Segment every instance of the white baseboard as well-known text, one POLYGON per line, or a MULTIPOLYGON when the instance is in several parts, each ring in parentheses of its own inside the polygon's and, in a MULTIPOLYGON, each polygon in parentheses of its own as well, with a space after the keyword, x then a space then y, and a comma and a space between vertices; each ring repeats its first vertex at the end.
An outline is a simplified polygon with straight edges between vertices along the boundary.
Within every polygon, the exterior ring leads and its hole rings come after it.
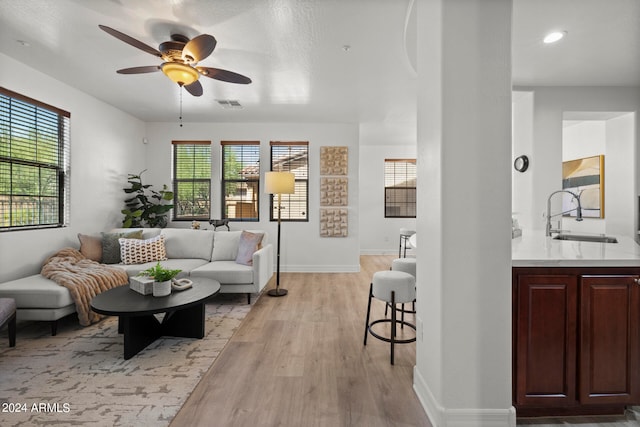
POLYGON ((482 409, 478 408, 468 409, 448 409, 441 406, 436 400, 431 391, 418 370, 414 365, 414 390, 426 413, 430 421, 434 427, 476 427, 480 426, 495 427, 516 427, 516 412, 514 406, 507 409, 482 409))
MULTIPOLYGON (((359 264, 355 265, 289 265, 285 266, 281 265, 280 271, 283 272, 306 273, 355 273, 360 272, 360 265, 359 264)), ((275 266, 274 271, 275 273, 275 266)))
MULTIPOLYGON (((398 254, 398 250, 397 248, 395 249, 370 249, 362 250, 360 251, 360 255, 393 255, 397 256, 398 254)), ((406 254, 408 255, 415 256, 415 251, 411 249, 412 250, 408 249, 407 250, 406 254)))

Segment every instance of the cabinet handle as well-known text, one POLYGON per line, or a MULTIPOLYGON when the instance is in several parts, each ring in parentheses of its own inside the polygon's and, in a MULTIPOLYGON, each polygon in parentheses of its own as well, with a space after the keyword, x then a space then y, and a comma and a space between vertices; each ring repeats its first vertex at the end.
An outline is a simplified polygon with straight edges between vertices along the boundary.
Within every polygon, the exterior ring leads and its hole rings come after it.
POLYGON ((640 278, 636 278, 634 279, 633 279, 636 284, 640 284, 640 278))

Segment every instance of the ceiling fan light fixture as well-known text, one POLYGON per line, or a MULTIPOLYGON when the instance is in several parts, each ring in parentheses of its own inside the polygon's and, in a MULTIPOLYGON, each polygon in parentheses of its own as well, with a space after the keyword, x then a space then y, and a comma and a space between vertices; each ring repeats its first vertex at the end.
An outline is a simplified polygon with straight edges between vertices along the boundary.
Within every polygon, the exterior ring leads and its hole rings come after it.
POLYGON ((166 76, 174 82, 181 86, 189 85, 199 79, 199 74, 197 70, 190 66, 181 63, 171 62, 166 62, 161 65, 161 69, 166 76))

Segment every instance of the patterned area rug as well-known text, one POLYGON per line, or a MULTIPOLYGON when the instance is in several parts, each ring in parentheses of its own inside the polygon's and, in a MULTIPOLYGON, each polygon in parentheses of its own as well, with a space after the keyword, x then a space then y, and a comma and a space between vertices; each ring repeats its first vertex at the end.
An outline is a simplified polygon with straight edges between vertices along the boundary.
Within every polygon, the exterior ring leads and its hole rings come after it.
POLYGON ((50 326, 43 322, 18 322, 17 347, 9 348, 6 327, 0 333, 0 426, 78 425, 105 426, 165 426, 169 424, 204 374, 210 367, 252 307, 257 295, 252 295, 252 305, 246 305, 246 295, 220 294, 206 304, 206 318, 205 337, 200 339, 162 337, 128 361, 123 359, 123 337, 117 333, 117 318, 109 317, 98 323, 85 328, 79 326, 76 315, 61 319, 57 336, 50 336, 50 326))

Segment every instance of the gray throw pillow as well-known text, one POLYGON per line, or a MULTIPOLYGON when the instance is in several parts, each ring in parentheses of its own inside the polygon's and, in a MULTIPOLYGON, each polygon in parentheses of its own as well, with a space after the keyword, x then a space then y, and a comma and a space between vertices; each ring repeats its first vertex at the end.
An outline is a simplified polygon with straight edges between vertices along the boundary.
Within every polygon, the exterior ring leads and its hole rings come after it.
POLYGON ((107 264, 117 264, 121 262, 120 244, 118 240, 120 238, 137 239, 142 239, 142 230, 136 230, 138 231, 113 233, 103 232, 102 235, 102 263, 107 264))

